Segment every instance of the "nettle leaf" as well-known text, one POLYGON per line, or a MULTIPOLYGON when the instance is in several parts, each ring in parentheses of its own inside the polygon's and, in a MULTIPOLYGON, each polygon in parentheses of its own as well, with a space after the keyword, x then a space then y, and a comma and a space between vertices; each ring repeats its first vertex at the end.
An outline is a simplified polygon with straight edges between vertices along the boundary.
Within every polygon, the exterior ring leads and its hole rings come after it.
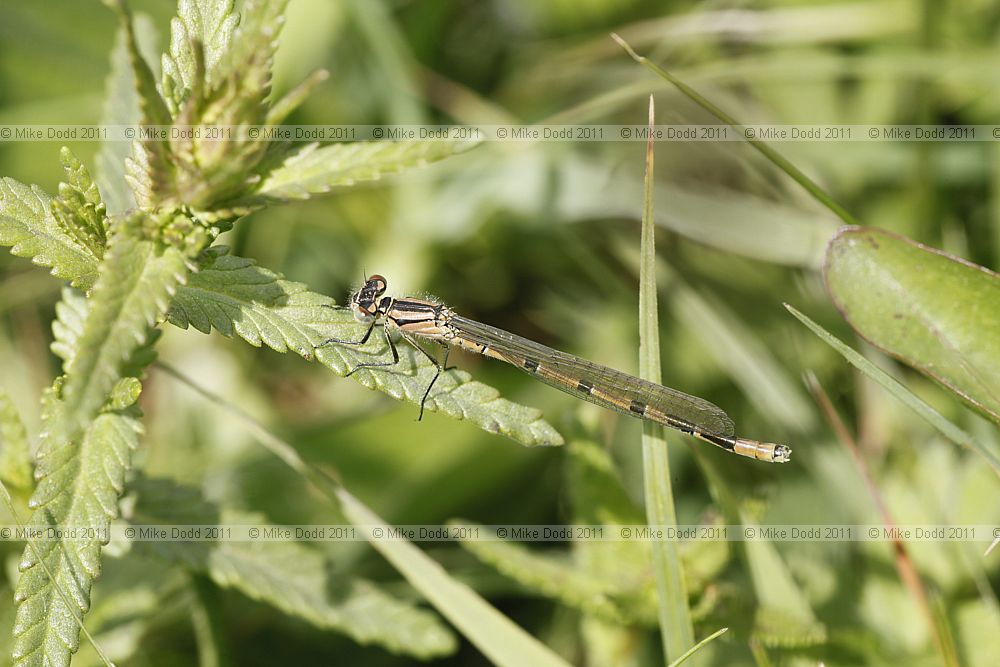
POLYGON ((265 126, 277 125, 281 123, 296 109, 303 103, 317 86, 328 78, 329 74, 326 70, 318 70, 313 72, 302 82, 274 103, 268 111, 264 121, 265 126))
MULTIPOLYGON (((141 543, 147 548, 170 560, 207 575, 221 587, 235 590, 321 628, 340 632, 363 644, 375 643, 391 651, 425 659, 452 654, 457 646, 454 635, 435 615, 390 595, 371 582, 352 576, 334 575, 337 566, 319 551, 296 541, 251 542, 221 540, 216 542, 200 541, 190 542, 156 541, 141 543)), ((204 501, 197 491, 166 480, 141 479, 135 486, 139 496, 133 521, 146 524, 251 524, 266 530, 270 525, 261 515, 220 509, 204 501)))
POLYGON ((72 416, 83 421, 95 414, 106 401, 125 364, 136 350, 146 343, 150 329, 166 313, 176 287, 185 280, 187 271, 184 255, 178 250, 143 238, 142 224, 149 222, 145 214, 137 212, 120 222, 109 246, 100 276, 89 301, 89 310, 78 343, 77 353, 69 358, 63 395, 72 416))
POLYGON ((269 173, 252 196, 236 201, 232 206, 254 208, 269 203, 303 199, 330 191, 335 187, 352 185, 358 182, 376 180, 387 174, 422 166, 463 152, 476 145, 473 141, 398 141, 341 143, 323 146, 308 144, 269 173))
POLYGON ((138 423, 130 417, 112 413, 102 414, 90 423, 81 438, 71 438, 65 406, 52 390, 46 397, 45 431, 38 454, 36 475, 38 485, 29 503, 34 511, 27 525, 46 536, 57 527, 63 530, 61 539, 36 539, 26 545, 19 567, 21 572, 15 593, 18 608, 14 624, 14 665, 69 665, 71 656, 79 647, 79 620, 89 610, 91 588, 101 569, 100 552, 111 521, 118 513, 117 499, 123 488, 125 472, 137 443, 138 423), (71 536, 69 529, 80 530, 80 536, 71 536))
MULTIPOLYGON (((290 349, 307 359, 315 358, 341 376, 365 361, 391 359, 384 337, 374 333, 365 346, 328 345, 316 348, 328 339, 360 340, 368 327, 355 321, 349 311, 332 308, 335 302, 330 298, 307 290, 304 285, 288 281, 244 258, 223 255, 214 257, 206 267, 191 275, 188 283, 177 290, 169 317, 170 322, 182 328, 191 326, 207 334, 212 328, 228 336, 235 334, 256 346, 264 344, 279 352, 290 349)), ((471 421, 489 432, 503 434, 525 445, 562 445, 562 436, 542 418, 538 410, 503 400, 494 388, 472 380, 470 374, 457 370, 450 370, 440 375, 425 406, 427 410, 442 412, 454 418, 471 421)), ((350 376, 367 387, 418 405, 437 368, 422 354, 404 343, 399 345, 400 364, 384 370, 362 369, 350 376)))
MULTIPOLYGON (((638 540, 581 540, 573 542, 570 554, 539 553, 523 545, 502 540, 493 535, 493 539, 480 540, 462 539, 460 544, 483 562, 530 590, 612 624, 655 626, 658 621, 658 609, 652 569, 652 555, 649 542, 638 540)), ((615 527, 645 525, 645 518, 629 497, 617 476, 609 454, 595 444, 587 441, 573 441, 570 445, 570 475, 567 486, 570 490, 574 525, 615 527)), ((682 541, 679 545, 687 591, 694 595, 705 589, 706 583, 718 577, 728 561, 729 551, 725 542, 693 539, 682 541)), ((454 525, 475 525, 461 520, 454 525)), ((712 608, 707 605, 701 611, 703 615, 712 608)))
POLYGON ((934 379, 993 421, 1000 423, 1000 276, 987 269, 883 230, 853 227, 842 230, 829 244, 824 271, 828 292, 848 323, 862 336, 883 350, 934 379))
POLYGON ((172 105, 172 112, 176 116, 187 97, 196 79, 197 60, 202 60, 205 70, 205 79, 210 85, 214 80, 214 72, 229 46, 239 18, 235 12, 233 0, 181 0, 178 4, 178 16, 171 20, 171 34, 169 52, 162 56, 163 87, 168 104, 172 105), (201 54, 195 55, 194 49, 201 49, 201 54))
POLYGON ((56 317, 52 324, 54 339, 50 347, 51 351, 63 360, 64 370, 68 367, 78 348, 78 342, 84 330, 84 324, 88 310, 87 301, 83 293, 71 288, 63 288, 61 300, 55 305, 56 317))
MULTIPOLYGON (((119 28, 110 57, 110 68, 105 84, 102 124, 108 126, 126 126, 138 124, 140 120, 139 101, 132 73, 125 29, 119 28)), ((96 179, 109 215, 116 215, 136 206, 136 199, 129 185, 129 179, 144 179, 144 172, 126 174, 126 162, 132 154, 134 142, 118 141, 104 141, 95 158, 96 179)), ((141 14, 135 16, 134 28, 139 46, 147 59, 156 51, 157 36, 155 27, 148 16, 141 14)))
MULTIPOLYGON (((133 156, 126 164, 127 178, 140 205, 152 206, 168 198, 174 192, 172 160, 170 159, 168 143, 158 133, 144 136, 133 144, 133 156)), ((131 16, 121 0, 112 3, 118 12, 139 105, 139 120, 141 125, 168 126, 172 121, 172 116, 157 88, 154 74, 140 51, 131 16)))
POLYGON ((86 290, 93 285, 97 276, 97 264, 94 257, 84 248, 79 245, 60 228, 51 212, 52 198, 39 187, 25 185, 10 178, 2 177, 0 181, 0 245, 11 246, 11 252, 14 256, 29 258, 36 264, 50 268, 53 276, 69 280, 73 285, 86 290))
POLYGON ((284 23, 284 13, 288 0, 248 0, 243 9, 240 23, 219 64, 217 80, 211 82, 211 89, 203 117, 206 122, 219 122, 225 119, 235 124, 245 123, 258 125, 266 116, 265 101, 270 93, 271 71, 279 33, 284 23))
POLYGON ((13 403, 5 391, 0 390, 0 481, 20 491, 30 491, 33 486, 32 469, 33 465, 27 431, 13 403))
MULTIPOLYGON (((574 522, 583 525, 625 526, 644 525, 648 522, 642 511, 629 496, 607 450, 593 442, 584 439, 571 442, 567 482, 574 522)), ((654 584, 651 543, 644 541, 616 541, 588 540, 573 543, 574 560, 581 569, 599 581, 611 582, 622 605, 632 617, 656 623, 658 603, 654 584)), ((677 542, 685 590, 692 601, 692 614, 695 599, 702 595, 702 603, 712 601, 705 593, 707 585, 718 578, 731 556, 727 542, 698 539, 685 539, 677 542)), ((702 613, 708 610, 704 604, 699 606, 702 613)))
POLYGON ((283 14, 287 0, 271 0, 267 2, 250 1, 245 7, 240 24, 230 36, 225 36, 229 42, 210 73, 200 41, 192 44, 191 91, 175 117, 178 125, 199 125, 199 131, 171 139, 171 151, 179 165, 177 191, 185 204, 198 211, 213 211, 219 202, 237 197, 260 181, 255 169, 271 147, 266 138, 247 139, 223 134, 229 130, 213 130, 211 126, 261 125, 267 116, 266 101, 270 93, 271 71, 279 32, 284 20, 283 14))
POLYGON ((487 539, 461 539, 460 544, 484 563, 530 590, 610 623, 621 625, 636 623, 651 626, 656 624, 656 608, 647 606, 639 608, 632 604, 622 604, 618 597, 618 592, 609 581, 588 573, 575 565, 567 554, 559 555, 537 553, 521 544, 501 539, 495 534, 489 534, 487 528, 471 522, 461 521, 451 524, 470 527, 487 535, 487 539), (641 616, 634 615, 636 610, 641 610, 641 616))
POLYGON ((57 223, 64 232, 98 259, 102 257, 107 241, 108 226, 105 207, 95 182, 82 162, 77 159, 67 147, 62 147, 60 157, 69 182, 59 183, 59 196, 51 201, 52 214, 57 223))

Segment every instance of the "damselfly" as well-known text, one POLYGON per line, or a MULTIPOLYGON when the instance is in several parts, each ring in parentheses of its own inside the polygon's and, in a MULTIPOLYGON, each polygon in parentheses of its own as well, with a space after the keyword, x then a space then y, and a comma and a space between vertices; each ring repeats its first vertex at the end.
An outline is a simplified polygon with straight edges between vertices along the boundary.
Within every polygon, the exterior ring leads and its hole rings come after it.
POLYGON ((790 459, 791 450, 787 446, 735 437, 733 422, 723 410, 707 401, 553 349, 517 335, 462 317, 443 304, 416 298, 395 298, 384 296, 387 286, 386 278, 373 274, 350 299, 350 307, 357 321, 370 324, 361 340, 328 339, 324 344, 365 345, 380 320, 392 360, 358 364, 348 375, 364 368, 382 368, 399 364, 399 355, 391 335, 391 329, 397 330, 402 338, 429 358, 438 369, 424 393, 421 402, 420 414, 434 384, 446 366, 448 346, 452 345, 512 364, 548 384, 570 394, 623 414, 665 425, 740 455, 763 461, 782 463, 790 459), (444 364, 438 361, 414 339, 432 341, 446 348, 444 364))

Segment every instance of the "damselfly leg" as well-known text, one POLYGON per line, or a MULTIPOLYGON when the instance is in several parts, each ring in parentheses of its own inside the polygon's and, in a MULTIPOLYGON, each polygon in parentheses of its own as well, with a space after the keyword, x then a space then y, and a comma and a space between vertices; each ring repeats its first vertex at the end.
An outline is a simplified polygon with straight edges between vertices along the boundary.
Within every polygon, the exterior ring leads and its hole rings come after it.
MULTIPOLYGON (((400 335, 406 342, 424 355, 435 367, 435 374, 422 395, 417 422, 421 421, 424 413, 425 404, 434 385, 442 373, 453 368, 446 365, 451 351, 446 345, 439 343, 445 350, 444 361, 440 362, 412 337, 400 330, 400 335)), ((398 350, 390 334, 390 320, 384 318, 381 323, 385 339, 392 356, 392 361, 376 362, 363 362, 358 364, 346 373, 344 377, 349 377, 359 370, 366 368, 384 368, 398 365, 400 361, 398 350)), ((366 344, 379 321, 373 320, 363 336, 358 340, 352 340, 333 338, 328 338, 315 347, 319 348, 333 344, 355 346, 360 346, 366 344)))
MULTIPOLYGON (((350 370, 344 377, 349 377, 357 371, 364 368, 372 368, 392 366, 398 364, 399 360, 399 354, 394 342, 392 340, 389 331, 389 322, 383 319, 382 326, 385 339, 393 357, 393 361, 379 362, 364 362, 360 363, 350 370)), ((364 335, 360 340, 354 341, 343 339, 329 338, 316 347, 319 348, 332 344, 355 346, 360 346, 365 344, 369 339, 377 323, 377 320, 373 320, 364 335)))

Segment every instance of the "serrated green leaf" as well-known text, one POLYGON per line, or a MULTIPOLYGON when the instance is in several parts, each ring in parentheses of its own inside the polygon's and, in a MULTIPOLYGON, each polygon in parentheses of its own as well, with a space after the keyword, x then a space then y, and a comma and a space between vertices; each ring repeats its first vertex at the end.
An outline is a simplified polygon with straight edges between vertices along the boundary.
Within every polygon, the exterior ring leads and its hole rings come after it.
MULTIPOLYGON (((328 339, 359 340, 367 329, 345 310, 331 308, 334 302, 328 297, 309 291, 301 284, 288 281, 244 258, 223 255, 215 258, 208 266, 190 276, 188 283, 177 290, 169 320, 181 328, 192 326, 206 334, 213 328, 228 336, 235 334, 254 345, 265 344, 279 352, 290 349, 308 359, 314 357, 340 375, 345 375, 360 363, 390 356, 383 337, 374 334, 365 346, 358 347, 333 344, 315 349, 328 339)), ((441 375, 425 405, 426 409, 473 422, 489 432, 503 434, 527 445, 561 445, 563 441, 559 433, 542 418, 538 410, 507 401, 493 388, 472 380, 470 374, 450 369, 441 375)), ((401 363, 388 370, 362 369, 350 376, 365 386, 419 404, 437 368, 423 355, 404 344, 399 346, 401 363)))
POLYGON ((52 275, 70 281, 72 285, 85 289, 93 285, 96 279, 96 262, 89 252, 78 245, 60 229, 50 211, 52 198, 37 186, 27 186, 4 176, 0 181, 0 245, 11 246, 11 252, 14 256, 29 258, 36 264, 50 268, 52 275))
POLYGON ((170 374, 197 391, 208 401, 237 416, 266 449, 300 475, 340 508, 343 514, 406 579, 415 588, 445 616, 478 648, 496 664, 520 667, 525 665, 558 667, 565 664, 549 649, 504 616, 464 583, 457 580, 413 544, 405 540, 376 540, 373 530, 381 529, 383 536, 387 528, 385 522, 321 468, 305 462, 291 445, 276 436, 251 417, 219 397, 205 390, 181 374, 168 368, 170 374))
MULTIPOLYGON (((114 664, 125 665, 132 664, 145 646, 150 631, 157 627, 159 621, 182 605, 189 605, 190 601, 176 594, 184 578, 179 569, 161 560, 142 557, 136 549, 120 557, 113 558, 96 583, 92 593, 93 605, 87 616, 87 626, 94 636, 95 643, 114 664)), ((84 642, 73 660, 74 667, 108 667, 89 643, 84 642)))
MULTIPOLYGON (((266 101, 270 92, 272 62, 287 0, 251 1, 244 8, 240 22, 234 32, 212 37, 222 49, 212 70, 212 78, 208 81, 208 56, 197 37, 190 43, 189 94, 175 117, 180 125, 216 125, 223 126, 260 125, 268 115, 266 101), (223 46, 219 43, 222 38, 229 42, 223 46)), ((242 196, 260 181, 256 167, 272 146, 265 139, 245 140, 234 138, 221 142, 214 136, 193 135, 171 138, 171 153, 178 164, 177 201, 213 216, 220 202, 242 196)), ((212 20, 226 22, 214 13, 212 20)))
MULTIPOLYGON (((569 490, 574 522, 584 525, 625 526, 641 525, 645 520, 642 512, 631 500, 621 482, 608 452, 593 442, 576 440, 570 443, 567 486, 569 490)), ((613 583, 619 602, 633 618, 648 619, 655 624, 657 603, 652 582, 651 557, 649 543, 644 541, 587 541, 573 543, 574 559, 578 567, 599 580, 613 583)), ((695 539, 680 541, 679 548, 686 589, 693 599, 715 580, 730 560, 730 551, 727 542, 695 539)))
POLYGON ((848 323, 862 336, 883 350, 934 379, 993 421, 1000 424, 1000 276, 984 268, 883 230, 868 228, 845 228, 829 243, 824 268, 827 291, 848 323))
MULTIPOLYGON (((134 153, 126 168, 137 202, 144 206, 152 206, 168 198, 174 191, 172 166, 167 143, 157 134, 133 143, 134 153)), ((155 76, 140 51, 132 19, 122 0, 114 0, 113 4, 119 16, 140 109, 139 120, 142 125, 166 126, 171 124, 172 116, 157 88, 155 76)))
POLYGON ((119 379, 115 384, 109 396, 107 410, 118 411, 123 410, 135 404, 137 401, 141 392, 142 385, 137 377, 126 376, 119 379))
POLYGON ((86 249, 96 258, 102 258, 107 241, 108 226, 105 208, 96 184, 83 163, 75 157, 67 147, 62 147, 60 157, 69 182, 59 184, 59 196, 52 200, 51 204, 53 216, 60 228, 80 246, 86 249))
POLYGON ((97 412, 106 401, 125 364, 148 339, 150 329, 166 313, 176 287, 185 280, 187 269, 183 253, 172 247, 161 248, 156 242, 143 239, 141 227, 146 214, 136 213, 121 222, 115 232, 102 265, 102 272, 89 301, 89 311, 79 338, 77 353, 69 358, 63 395, 71 418, 84 421, 97 412))
POLYGON ((563 667, 567 664, 549 648, 528 634, 484 600, 467 586, 450 576, 445 569, 408 541, 374 539, 372 531, 377 528, 386 531, 387 527, 382 519, 341 486, 328 489, 334 493, 349 521, 365 533, 372 542, 372 546, 381 554, 494 664, 504 667, 520 667, 527 664, 536 667, 563 667))
POLYGON ((804 620, 799 614, 789 613, 785 608, 773 608, 762 604, 756 611, 754 617, 753 635, 755 639, 764 645, 772 647, 793 648, 804 648, 824 644, 828 638, 826 627, 820 622, 804 620))
POLYGON ((331 191, 335 187, 352 185, 362 181, 376 180, 387 174, 417 167, 458 154, 474 146, 472 142, 418 140, 395 142, 391 141, 330 144, 322 147, 315 143, 305 146, 268 174, 252 196, 238 200, 232 206, 256 207, 272 202, 282 202, 306 198, 331 191))
POLYGON ((85 296, 77 290, 68 287, 63 289, 61 299, 56 305, 56 318, 52 324, 54 339, 50 347, 51 351, 62 359, 64 369, 68 367, 70 360, 75 356, 79 339, 83 331, 88 308, 85 296))
MULTIPOLYGON (((805 594, 796 583, 773 543, 765 540, 752 540, 741 543, 743 554, 759 608, 764 607, 775 610, 790 620, 785 634, 792 639, 801 631, 804 638, 814 636, 817 631, 825 631, 824 627, 818 622, 805 594)), ((712 459, 706 456, 700 448, 694 448, 693 453, 706 479, 709 488, 727 523, 745 526, 753 525, 750 512, 719 471, 712 459)))
MULTIPOLYGON (((323 554, 296 541, 248 542, 222 540, 217 542, 189 542, 155 541, 144 543, 146 547, 173 561, 208 575, 218 586, 239 591, 250 597, 274 606, 289 615, 306 620, 317 627, 340 632, 363 644, 374 643, 394 652, 425 659, 452 654, 456 647, 455 638, 436 616, 389 595, 372 583, 355 577, 331 574, 335 566, 323 554)), ((201 499, 196 490, 183 487, 169 481, 142 479, 134 486, 139 494, 134 520, 146 524, 254 524, 266 530, 268 523, 261 515, 219 509, 201 499)))
POLYGON ((32 461, 27 432, 14 405, 5 391, 0 388, 0 481, 22 492, 33 488, 32 470, 32 461))
POLYGON ((315 87, 327 79, 329 75, 326 70, 318 70, 313 72, 302 82, 273 104, 263 123, 269 126, 280 124, 296 109, 304 102, 315 87))
POLYGON ((15 595, 18 606, 14 628, 15 644, 13 654, 15 665, 68 665, 72 654, 79 648, 79 621, 90 607, 90 590, 101 569, 100 550, 111 520, 118 515, 117 499, 123 489, 124 476, 137 443, 138 423, 126 416, 110 413, 97 416, 80 439, 69 438, 64 404, 50 392, 44 417, 46 429, 37 458, 38 485, 28 505, 35 509, 27 525, 43 533, 56 527, 83 529, 82 539, 70 539, 67 532, 59 539, 38 539, 26 545, 19 568, 21 572, 15 595))
POLYGON ((1000 476, 1000 458, 984 445, 976 440, 969 434, 948 420, 895 379, 824 329, 819 325, 790 305, 785 304, 786 309, 811 330, 822 340, 832 347, 850 363, 886 389, 900 401, 924 419, 951 441, 976 453, 1000 476))
POLYGON ((472 522, 462 520, 450 523, 478 530, 486 539, 459 539, 461 545, 480 560, 530 590, 608 622, 622 625, 639 621, 645 625, 656 625, 655 607, 646 607, 643 611, 651 613, 638 618, 633 615, 635 609, 621 604, 615 599, 618 593, 607 579, 596 576, 590 576, 572 563, 568 554, 554 555, 535 552, 520 544, 502 539, 485 527, 472 522))
POLYGON ((167 101, 172 103, 175 116, 195 82, 196 57, 192 50, 197 48, 202 50, 206 81, 212 85, 217 67, 230 45, 239 17, 235 12, 233 0, 181 0, 178 4, 178 16, 171 20, 170 52, 162 55, 162 74, 164 81, 164 89, 174 91, 167 101))
MULTIPOLYGON (((246 97, 245 103, 247 110, 255 100, 258 105, 263 102, 269 92, 272 61, 277 45, 277 39, 284 22, 284 12, 289 0, 248 0, 242 10, 239 24, 224 51, 218 69, 220 78, 225 77, 238 84, 246 97)), ((253 118, 263 119, 262 110, 253 111, 253 118)))
MULTIPOLYGON (((137 125, 140 121, 139 101, 132 73, 127 45, 127 37, 123 28, 119 28, 110 57, 110 69, 105 84, 102 118, 102 124, 106 126, 123 125, 137 125)), ((136 200, 126 178, 126 163, 132 152, 133 142, 117 141, 104 141, 95 158, 96 179, 109 215, 121 214, 136 206, 136 200)), ((156 52, 157 38, 155 28, 148 16, 138 13, 133 24, 139 48, 148 60, 151 52, 156 52)), ((144 178, 144 173, 131 173, 131 178, 144 178)))

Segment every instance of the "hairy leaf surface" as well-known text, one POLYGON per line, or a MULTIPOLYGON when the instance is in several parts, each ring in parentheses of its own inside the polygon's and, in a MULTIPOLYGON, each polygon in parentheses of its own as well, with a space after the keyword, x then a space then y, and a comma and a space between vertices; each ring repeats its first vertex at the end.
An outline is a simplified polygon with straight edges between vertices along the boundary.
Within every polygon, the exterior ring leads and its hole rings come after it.
POLYGON ((61 539, 36 539, 26 546, 19 567, 21 571, 15 595, 18 604, 14 629, 15 643, 13 654, 15 665, 68 665, 72 654, 79 648, 79 621, 90 607, 90 590, 101 569, 100 553, 110 521, 118 515, 117 499, 124 486, 124 475, 137 442, 138 423, 130 417, 109 412, 98 416, 80 439, 71 436, 64 404, 50 391, 45 416, 46 431, 38 455, 36 476, 39 483, 29 505, 35 509, 27 525, 42 532, 55 527, 83 529, 83 539, 61 539))
POLYGON ((13 403, 5 391, 0 388, 0 481, 21 491, 31 490, 33 484, 32 473, 32 463, 27 431, 13 403))
POLYGON ((105 402, 116 381, 121 377, 123 367, 133 353, 147 341, 149 330, 169 308, 171 297, 177 286, 184 281, 187 269, 181 252, 171 247, 161 248, 157 243, 140 238, 141 213, 123 223, 109 247, 104 264, 105 268, 93 291, 83 331, 79 338, 77 353, 67 362, 67 377, 63 393, 71 417, 83 420, 96 413, 105 402))
POLYGON ((468 142, 434 141, 423 140, 342 143, 323 146, 308 144, 268 174, 262 184, 251 197, 239 200, 234 206, 258 206, 271 202, 281 202, 308 198, 317 194, 327 193, 335 187, 352 185, 358 182, 376 180, 387 174, 421 166, 463 152, 476 144, 468 142))
POLYGON ((0 245, 10 246, 12 255, 31 259, 33 263, 50 268, 54 276, 71 281, 74 286, 87 289, 94 284, 97 275, 95 259, 86 249, 80 246, 59 227, 51 213, 52 198, 39 187, 26 185, 4 176, 0 181, 0 245))
MULTIPOLYGON (((190 277, 188 284, 178 289, 169 320, 181 328, 192 326, 206 334, 213 328, 228 336, 235 334, 255 345, 265 344, 278 351, 292 350, 306 358, 314 357, 338 374, 345 375, 360 363, 392 358, 383 337, 374 333, 365 346, 322 345, 327 339, 360 340, 367 327, 357 322, 347 310, 331 308, 335 303, 327 297, 307 290, 302 284, 287 281, 243 258, 224 255, 190 277)), ((426 409, 471 421, 488 431, 505 435, 527 445, 561 445, 562 437, 542 417, 538 410, 507 401, 493 388, 472 380, 468 373, 450 369, 438 379, 426 404, 426 409)), ((435 366, 422 354, 404 343, 399 343, 400 364, 387 369, 362 369, 350 376, 367 387, 380 390, 395 398, 419 403, 436 370, 435 366)))

